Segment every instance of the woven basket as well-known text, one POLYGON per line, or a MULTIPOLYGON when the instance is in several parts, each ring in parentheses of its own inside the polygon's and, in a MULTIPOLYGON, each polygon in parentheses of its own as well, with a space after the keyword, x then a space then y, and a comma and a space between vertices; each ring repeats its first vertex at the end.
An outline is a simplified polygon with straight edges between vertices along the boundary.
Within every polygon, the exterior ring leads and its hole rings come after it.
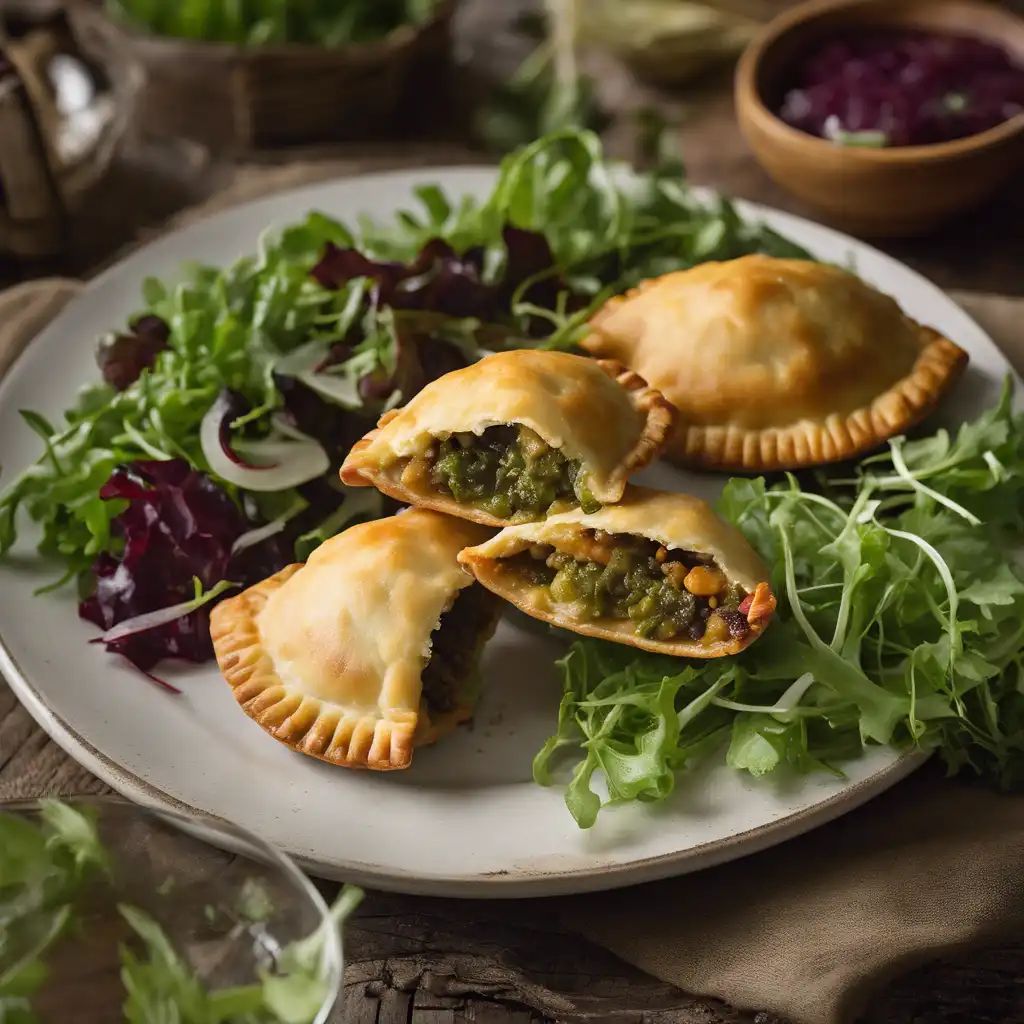
POLYGON ((90 59, 108 74, 112 113, 92 145, 73 160, 64 159, 57 138, 65 126, 48 73, 49 62, 56 54, 65 53, 81 57, 84 50, 62 16, 15 39, 0 38, 0 54, 14 69, 0 81, 0 255, 27 261, 50 259, 64 254, 68 245, 70 219, 85 206, 103 181, 125 135, 140 82, 138 75, 112 59, 112 53, 99 42, 91 48, 90 59))
POLYGON ((139 117, 146 132, 154 137, 189 138, 219 152, 375 138, 395 127, 407 101, 414 97, 418 82, 435 69, 439 75, 448 64, 455 0, 444 0, 431 22, 418 26, 402 25, 381 41, 337 47, 285 44, 247 47, 161 37, 139 32, 106 14, 100 7, 80 0, 72 7, 73 21, 107 37, 108 41, 141 66, 146 79, 139 117))

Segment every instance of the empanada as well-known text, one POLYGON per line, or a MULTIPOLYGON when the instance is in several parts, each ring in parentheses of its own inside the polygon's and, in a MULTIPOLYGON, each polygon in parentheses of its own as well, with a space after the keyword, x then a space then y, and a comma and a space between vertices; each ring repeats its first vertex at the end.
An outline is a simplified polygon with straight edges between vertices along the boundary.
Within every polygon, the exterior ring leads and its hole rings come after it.
POLYGON ((621 497, 627 478, 654 460, 674 427, 676 410, 636 374, 615 363, 557 352, 518 350, 490 355, 468 367, 447 374, 427 386, 403 408, 385 413, 375 429, 353 447, 341 468, 341 478, 348 486, 372 486, 400 501, 431 508, 493 526, 542 519, 545 515, 580 505, 592 511, 621 497))
POLYGON ((685 495, 660 492, 630 485, 621 502, 589 515, 578 509, 539 522, 508 527, 489 540, 458 555, 479 582, 527 614, 566 629, 660 653, 697 658, 712 658, 739 653, 759 636, 777 607, 764 564, 739 530, 719 518, 704 501, 685 495))
POLYGON ((471 715, 475 695, 472 691, 477 654, 497 625, 501 603, 473 580, 456 561, 460 549, 485 539, 490 532, 478 525, 427 510, 410 509, 388 518, 351 527, 317 548, 304 566, 295 564, 215 608, 211 616, 211 633, 218 663, 239 704, 267 733, 296 750, 340 766, 386 770, 409 766, 415 746, 429 743, 471 715))
POLYGON ((749 256, 728 262, 711 262, 645 282, 631 292, 611 300, 589 321, 593 332, 580 344, 594 356, 619 360, 639 373, 679 409, 679 424, 663 457, 677 463, 734 471, 790 469, 839 461, 860 455, 916 424, 935 408, 967 365, 968 355, 952 342, 903 314, 896 302, 845 270, 815 262, 749 256))

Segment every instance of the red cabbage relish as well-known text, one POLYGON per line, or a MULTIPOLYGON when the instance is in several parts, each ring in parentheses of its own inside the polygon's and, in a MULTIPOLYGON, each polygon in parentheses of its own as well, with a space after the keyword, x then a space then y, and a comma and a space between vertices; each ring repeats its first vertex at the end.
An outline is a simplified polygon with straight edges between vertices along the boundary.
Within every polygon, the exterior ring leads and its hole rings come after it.
POLYGON ((919 146, 951 141, 984 132, 1024 112, 1024 62, 995 44, 966 36, 881 30, 849 34, 826 44, 799 59, 785 86, 777 112, 785 122, 806 132, 841 145, 877 147, 919 146))

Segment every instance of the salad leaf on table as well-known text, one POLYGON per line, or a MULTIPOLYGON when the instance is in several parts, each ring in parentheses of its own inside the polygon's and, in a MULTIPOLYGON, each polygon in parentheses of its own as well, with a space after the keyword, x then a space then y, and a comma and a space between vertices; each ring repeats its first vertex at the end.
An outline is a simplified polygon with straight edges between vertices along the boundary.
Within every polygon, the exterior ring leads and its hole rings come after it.
POLYGON ((1024 787, 1024 579, 1019 554, 1024 548, 1024 418, 1012 412, 1012 382, 1008 378, 999 404, 951 437, 944 431, 915 441, 893 440, 889 452, 863 461, 854 480, 829 482, 830 495, 802 489, 793 478, 767 487, 763 479, 734 479, 726 487, 718 511, 738 526, 769 562, 780 604, 777 622, 740 658, 694 666, 614 648, 596 640, 576 640, 560 663, 565 684, 558 729, 534 762, 535 779, 550 785, 554 760, 574 752, 578 758, 567 791, 566 802, 581 828, 593 826, 603 802, 591 783, 596 772, 603 775, 610 802, 663 800, 672 793, 677 771, 725 744, 728 765, 761 776, 777 768, 837 771, 871 743, 939 751, 951 770, 967 768, 1002 790, 1024 787))
POLYGON ((407 401, 431 380, 497 349, 531 345, 571 349, 596 305, 647 276, 755 251, 807 255, 763 226, 745 223, 725 198, 706 206, 689 194, 680 165, 667 159, 650 174, 630 178, 616 174, 592 132, 566 130, 550 134, 506 158, 489 197, 455 199, 432 184, 414 190, 418 209, 400 211, 388 225, 362 218, 349 226, 318 212, 261 238, 257 252, 224 269, 192 264, 177 284, 150 279, 143 284, 144 307, 123 330, 101 339, 97 356, 103 382, 85 386, 59 426, 28 410, 22 416, 43 442, 43 456, 0 495, 0 558, 16 541, 19 509, 43 528, 39 551, 65 566, 55 586, 77 579, 83 596, 81 615, 105 629, 124 628, 108 646, 148 673, 165 657, 203 660, 211 655, 204 628, 213 601, 309 555, 316 545, 353 523, 384 514, 394 506, 342 487, 335 472, 346 452, 384 410, 407 401), (322 469, 303 483, 284 485, 276 467, 295 467, 300 458, 322 469), (160 611, 179 609, 180 619, 161 621, 160 611))

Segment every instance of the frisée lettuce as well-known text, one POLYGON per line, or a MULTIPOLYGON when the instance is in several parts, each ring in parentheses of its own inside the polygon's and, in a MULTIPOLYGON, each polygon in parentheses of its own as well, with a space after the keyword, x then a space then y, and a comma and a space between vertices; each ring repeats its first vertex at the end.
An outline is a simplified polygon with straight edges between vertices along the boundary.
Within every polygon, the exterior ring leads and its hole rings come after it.
POLYGON ((772 567, 772 583, 780 601, 775 623, 742 657, 692 665, 588 639, 576 640, 560 663, 564 689, 557 730, 534 760, 534 776, 542 784, 551 784, 557 762, 575 756, 565 802, 581 827, 592 827, 604 802, 593 782, 603 776, 610 803, 663 800, 671 794, 678 771, 723 748, 728 765, 760 777, 781 766, 841 773, 842 764, 872 743, 939 751, 951 771, 967 768, 1003 791, 1024 787, 1024 580, 1019 553, 1024 550, 1024 419, 1012 413, 1013 383, 1008 377, 999 404, 951 437, 944 431, 913 441, 893 439, 888 452, 863 461, 854 480, 819 479, 820 490, 805 490, 795 478, 767 487, 763 479, 733 479, 727 484, 717 510, 741 529, 772 567))

